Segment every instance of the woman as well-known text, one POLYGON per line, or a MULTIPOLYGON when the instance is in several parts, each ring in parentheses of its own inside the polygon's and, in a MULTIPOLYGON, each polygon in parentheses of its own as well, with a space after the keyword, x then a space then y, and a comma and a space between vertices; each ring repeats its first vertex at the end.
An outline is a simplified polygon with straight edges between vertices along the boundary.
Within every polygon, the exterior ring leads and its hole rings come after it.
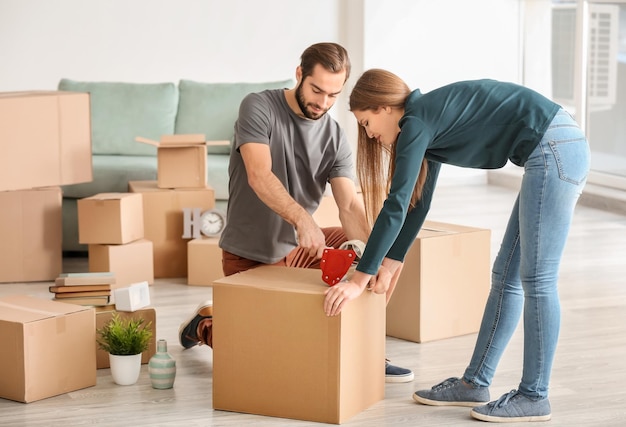
POLYGON ((350 108, 359 123, 357 168, 369 218, 376 219, 364 253, 351 279, 328 289, 324 304, 326 315, 337 315, 347 302, 359 296, 367 286, 376 293, 384 293, 422 225, 429 207, 440 166, 444 163, 470 168, 493 169, 502 167, 509 161, 525 169, 522 183, 492 273, 492 284, 473 355, 462 377, 448 379, 428 390, 416 391, 415 401, 429 405, 472 406, 471 415, 480 420, 497 422, 544 421, 551 418, 548 387, 559 331, 560 309, 557 287, 559 266, 575 206, 586 180, 589 167, 589 148, 584 135, 570 115, 550 100, 531 90, 515 84, 486 80, 457 82, 422 95, 418 90, 412 91, 397 75, 374 68, 360 77, 350 96, 350 108), (489 389, 499 360, 524 311, 524 357, 522 378, 518 388, 490 403, 489 389))

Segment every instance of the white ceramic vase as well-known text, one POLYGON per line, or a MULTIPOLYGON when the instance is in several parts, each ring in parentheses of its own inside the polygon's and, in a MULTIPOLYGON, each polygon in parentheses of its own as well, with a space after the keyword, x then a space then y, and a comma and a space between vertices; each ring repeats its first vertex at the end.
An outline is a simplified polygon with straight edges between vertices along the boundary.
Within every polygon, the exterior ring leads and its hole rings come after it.
POLYGON ((136 383, 140 375, 142 354, 141 353, 136 355, 117 355, 109 354, 110 368, 111 374, 115 383, 119 385, 131 385, 136 383))

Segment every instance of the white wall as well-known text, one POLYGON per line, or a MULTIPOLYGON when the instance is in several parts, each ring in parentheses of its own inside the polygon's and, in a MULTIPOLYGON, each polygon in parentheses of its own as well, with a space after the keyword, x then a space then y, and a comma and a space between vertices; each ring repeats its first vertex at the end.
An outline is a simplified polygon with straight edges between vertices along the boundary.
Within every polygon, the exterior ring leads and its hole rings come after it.
POLYGON ((316 0, 314 4, 297 3, 291 0, 53 0, 0 0, 0 91, 40 89, 54 89, 60 79, 148 82, 177 81, 182 78, 204 81, 256 81, 279 80, 294 77, 302 50, 312 43, 320 41, 338 41, 338 8, 336 0, 316 0))
MULTIPOLYGON (((55 89, 60 79, 142 82, 177 81, 182 78, 211 82, 230 81, 263 81, 293 78, 302 50, 314 42, 335 41, 344 44, 349 51, 353 62, 353 75, 331 114, 343 125, 352 144, 356 142, 356 123, 347 109, 347 98, 352 84, 364 69, 375 67, 386 68, 403 77, 412 88, 419 88, 424 92, 453 81, 485 77, 518 82, 522 80, 520 28, 523 4, 529 0, 320 0, 313 2, 283 0, 0 0, 0 91, 55 89)), ((445 166, 441 181, 467 180, 469 176, 485 180, 483 172, 445 166)))
POLYGON ((399 0, 389 1, 367 0, 365 44, 365 68, 385 68, 399 75, 413 88, 419 88, 424 92, 458 80, 485 78, 513 81, 519 81, 519 0, 399 0), (385 26, 385 22, 394 24, 385 26))
MULTIPOLYGON (((352 56, 360 48, 363 69, 383 68, 393 72, 403 78, 411 88, 426 92, 454 81, 487 78, 522 83, 522 72, 521 63, 523 46, 520 39, 524 0, 390 0, 360 0, 349 2, 355 15, 363 17, 360 28, 356 23, 351 24, 362 33, 361 46, 351 46, 352 56)), ((444 165, 439 182, 453 184, 462 181, 486 182, 486 172, 444 165)), ((351 138, 356 138, 356 132, 352 133, 351 138)))

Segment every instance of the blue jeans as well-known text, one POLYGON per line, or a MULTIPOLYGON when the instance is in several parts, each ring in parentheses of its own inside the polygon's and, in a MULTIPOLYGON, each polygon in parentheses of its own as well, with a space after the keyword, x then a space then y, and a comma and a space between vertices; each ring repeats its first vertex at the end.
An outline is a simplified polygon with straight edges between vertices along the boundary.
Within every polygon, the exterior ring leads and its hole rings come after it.
POLYGON ((542 139, 525 164, 521 187, 505 232, 500 250, 493 265, 491 287, 473 355, 463 377, 465 381, 476 386, 490 386, 498 363, 517 326, 523 310, 524 342, 523 371, 519 391, 533 400, 548 397, 548 386, 560 328, 560 305, 557 285, 560 262, 569 231, 575 205, 583 189, 589 169, 589 148, 584 134, 568 113, 560 109, 542 139))

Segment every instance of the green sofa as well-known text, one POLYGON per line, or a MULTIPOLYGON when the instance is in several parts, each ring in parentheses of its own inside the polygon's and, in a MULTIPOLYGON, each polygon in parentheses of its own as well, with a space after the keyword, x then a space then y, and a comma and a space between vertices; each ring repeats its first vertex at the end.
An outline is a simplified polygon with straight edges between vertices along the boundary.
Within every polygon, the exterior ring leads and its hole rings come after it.
MULTIPOLYGON (((77 200, 103 192, 128 192, 128 181, 139 180, 156 180, 157 168, 156 148, 135 141, 135 137, 141 136, 157 140, 163 135, 174 134, 205 134, 207 140, 232 140, 233 130, 241 100, 249 93, 274 88, 292 88, 294 80, 254 83, 206 83, 180 79, 179 84, 163 83, 87 82, 62 79, 57 87, 61 91, 90 92, 93 178, 92 182, 63 186, 63 252, 86 252, 87 246, 78 244, 77 200)), ((228 196, 228 164, 230 147, 208 147, 207 166, 207 182, 215 191, 216 205, 225 210, 228 196)))

